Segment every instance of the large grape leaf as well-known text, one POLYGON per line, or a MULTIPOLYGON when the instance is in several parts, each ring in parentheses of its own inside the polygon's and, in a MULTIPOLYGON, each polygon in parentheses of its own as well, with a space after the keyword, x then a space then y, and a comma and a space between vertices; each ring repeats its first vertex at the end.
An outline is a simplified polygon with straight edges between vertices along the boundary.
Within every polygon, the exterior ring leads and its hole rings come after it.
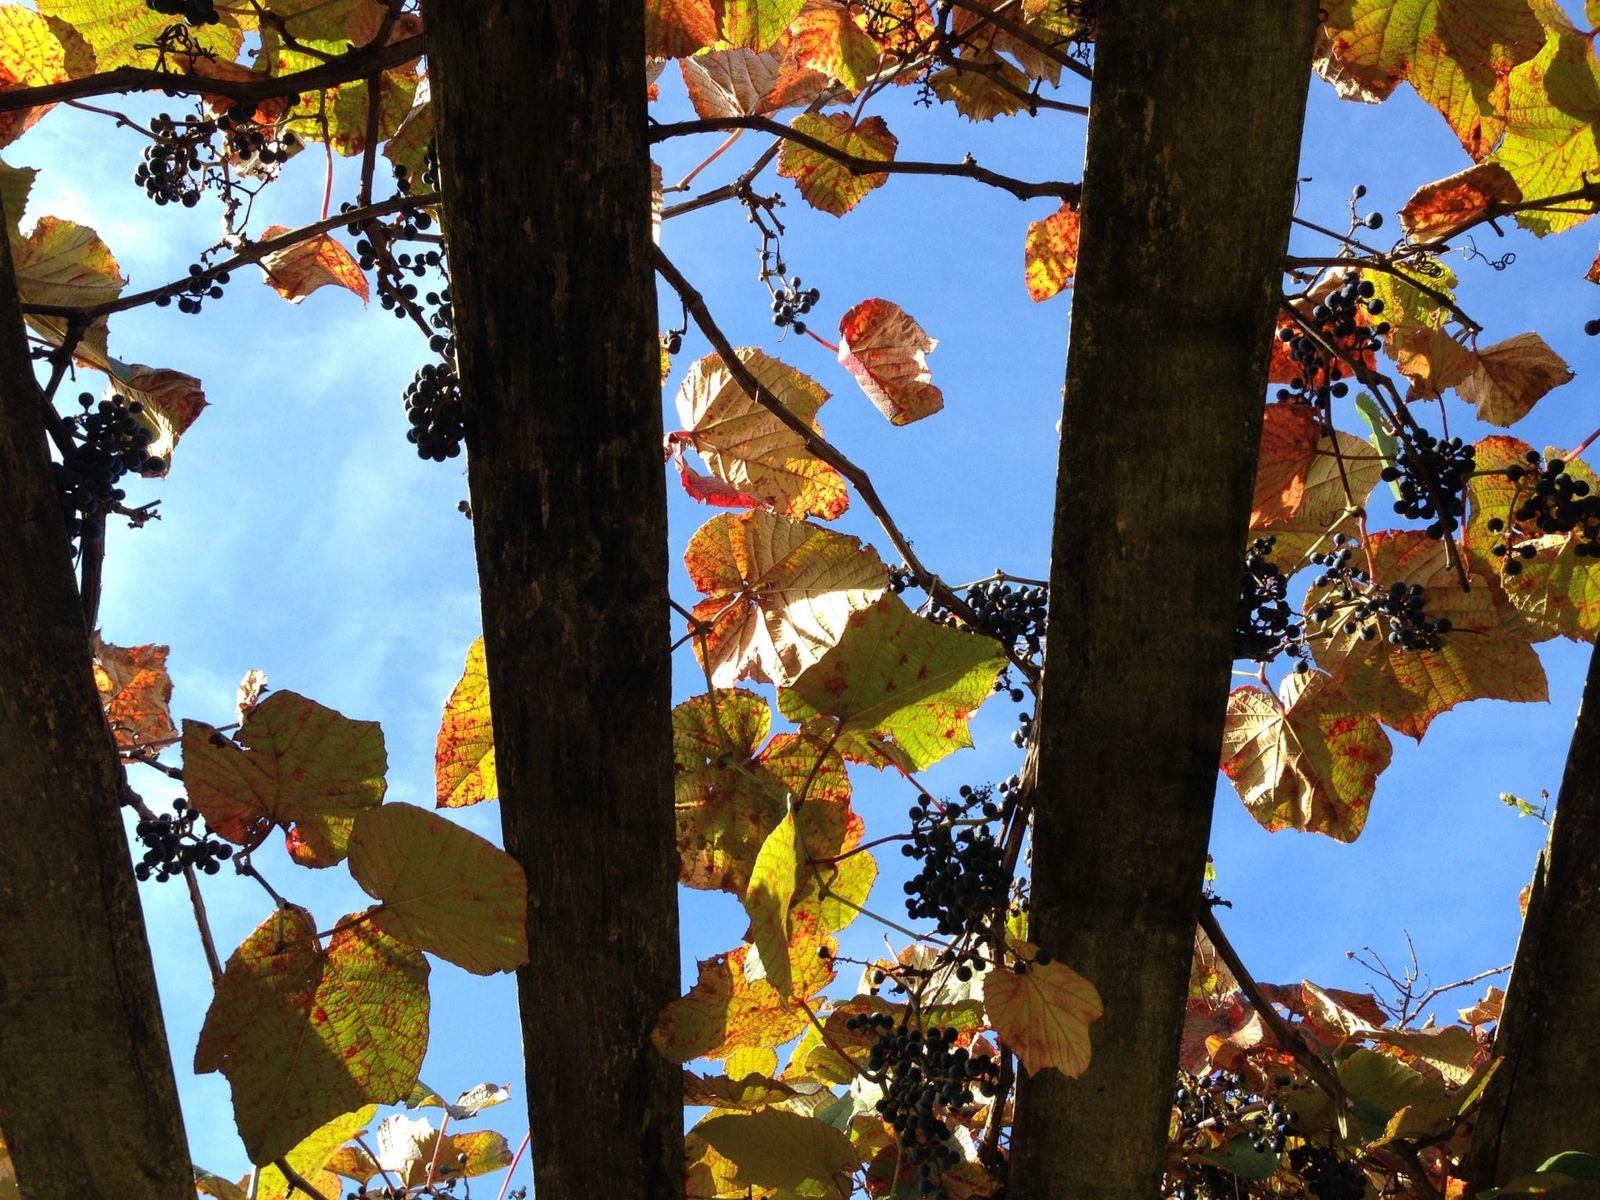
POLYGON ((69 221, 45 215, 22 241, 12 247, 19 296, 24 305, 88 307, 116 300, 127 282, 109 248, 91 228, 69 221))
MULTIPOLYGON (((124 65, 155 68, 161 60, 158 45, 160 34, 174 21, 171 16, 155 12, 142 0, 37 0, 37 9, 70 46, 73 42, 86 46, 91 56, 80 71, 73 62, 73 75, 108 71, 124 65)), ((187 32, 209 57, 229 61, 236 59, 243 41, 242 30, 230 20, 219 23, 189 27, 187 32)), ((166 57, 169 70, 182 70, 186 60, 180 53, 166 57)))
MULTIPOLYGON (((366 144, 370 102, 368 80, 364 78, 303 95, 293 111, 298 114, 283 125, 306 143, 325 142, 341 156, 361 155, 366 144)), ((380 144, 392 137, 411 113, 419 80, 415 62, 384 71, 380 76, 377 139, 380 144)), ((283 48, 275 55, 276 73, 282 74, 315 67, 321 61, 311 55, 283 48)))
POLYGON ((806 0, 723 0, 722 35, 724 41, 735 47, 748 47, 757 51, 762 51, 778 43, 785 31, 800 13, 806 0))
MULTIPOLYGON (((283 30, 302 44, 310 44, 327 53, 336 54, 346 51, 351 46, 361 46, 373 41, 381 29, 388 10, 382 0, 272 0, 267 6, 279 21, 269 22, 269 31, 281 21, 283 30)), ((416 31, 404 14, 389 33, 390 42, 416 31)))
POLYGON ((1446 241, 1457 230, 1480 220, 1505 205, 1515 204, 1523 199, 1522 191, 1506 169, 1498 163, 1484 162, 1423 186, 1416 190, 1398 214, 1402 229, 1412 242, 1418 244, 1446 241))
MULTIPOLYGON (((990 1024, 1030 1074, 1050 1066, 1073 1078, 1083 1075, 1091 1059, 1089 1025, 1103 1013, 1102 1000, 1092 983, 1060 962, 1030 962, 1022 973, 998 965, 983 975, 983 1002, 990 1024)), ((1035 959, 1036 947, 1019 941, 1013 947, 1024 960, 1035 959)))
POLYGON ((356 813, 381 804, 386 788, 387 758, 381 729, 377 722, 352 720, 291 691, 275 692, 251 711, 232 742, 210 725, 188 719, 182 724, 185 780, 191 797, 213 832, 238 845, 256 846, 274 824, 288 829, 290 853, 305 866, 326 867, 343 859, 356 813))
POLYGON ((1324 601, 1335 604, 1336 612, 1326 624, 1308 620, 1307 632, 1317 664, 1341 681, 1351 701, 1393 729, 1420 740, 1434 717, 1465 701, 1482 698, 1537 702, 1548 698, 1544 671, 1516 616, 1493 579, 1474 566, 1469 575, 1471 590, 1463 591, 1444 544, 1416 530, 1375 533, 1365 545, 1377 582, 1385 588, 1396 582, 1422 586, 1426 619, 1448 618, 1453 626, 1437 650, 1404 650, 1388 641, 1386 628, 1369 641, 1358 633, 1345 634, 1342 604, 1332 589, 1313 589, 1306 599, 1307 613, 1324 601))
MULTIPOLYGON (((36 12, 16 4, 0 5, 0 92, 43 86, 67 78, 65 50, 48 22, 36 12)), ((45 115, 54 105, 41 105, 0 115, 0 146, 8 145, 45 115)), ((7 213, 14 229, 22 207, 11 208, 11 197, 7 195, 7 213)))
POLYGON ((791 997, 792 975, 789 954, 790 928, 790 905, 795 893, 800 867, 801 848, 793 811, 786 812, 764 839, 751 870, 749 884, 744 897, 744 905, 751 922, 750 937, 767 969, 767 978, 783 1000, 791 997))
POLYGON ((802 721, 818 713, 831 718, 839 733, 870 733, 897 747, 918 770, 971 743, 968 718, 992 693, 992 683, 1006 659, 994 639, 952 630, 917 617, 898 597, 887 593, 871 606, 852 614, 837 644, 780 694, 780 709, 793 720, 802 721))
MULTIPOLYGON (((1572 534, 1537 534, 1522 541, 1535 547, 1537 554, 1532 560, 1518 559, 1519 574, 1503 575, 1503 561, 1490 554, 1490 547, 1506 538, 1504 532, 1489 532, 1486 523, 1492 518, 1510 524, 1515 506, 1529 497, 1530 487, 1525 479, 1519 488, 1501 472, 1514 463, 1525 467, 1529 444, 1507 436, 1493 436, 1476 443, 1476 471, 1468 486, 1469 507, 1465 546, 1480 570, 1498 575, 1500 586, 1525 623, 1528 636, 1536 641, 1556 636, 1593 642, 1600 633, 1600 558, 1578 557, 1575 551, 1580 539, 1572 534)), ((1569 460, 1566 473, 1589 484, 1594 494, 1600 494, 1600 480, 1583 462, 1569 460)))
MULTIPOLYGON (((298 303, 323 286, 339 286, 353 293, 366 304, 369 297, 369 286, 364 272, 355 258, 337 239, 325 233, 265 256, 259 264, 268 285, 292 303, 298 303)), ((266 240, 291 231, 286 226, 274 225, 262 230, 261 239, 266 240)))
POLYGON ((714 684, 724 687, 745 678, 789 684, 839 640, 851 612, 866 607, 885 592, 888 572, 875 552, 857 539, 765 511, 717 516, 692 535, 684 559, 693 584, 707 596, 692 609, 695 620, 709 624, 704 646, 695 638, 696 654, 711 668, 714 684))
MULTIPOLYGON (((331 1165, 345 1143, 362 1132, 376 1114, 376 1105, 367 1105, 355 1111, 341 1115, 326 1123, 304 1138, 286 1157, 287 1164, 326 1197, 339 1196, 344 1190, 338 1174, 331 1165)), ((258 1171, 254 1200, 290 1200, 297 1192, 276 1164, 268 1164, 258 1171)))
POLYGON ((839 361, 850 371, 874 405, 894 425, 904 425, 940 411, 944 402, 941 390, 932 384, 926 356, 937 344, 910 315, 892 301, 871 298, 854 306, 840 319, 839 361))
POLYGON ((712 1115, 695 1126, 694 1131, 737 1167, 736 1181, 742 1185, 794 1189, 809 1185, 806 1192, 846 1200, 853 1192, 849 1178, 861 1159, 849 1136, 821 1119, 770 1107, 758 1113, 724 1113, 712 1115), (822 1185, 823 1191, 813 1192, 815 1185, 822 1185))
POLYGON ((386 935, 358 915, 342 919, 325 950, 318 943, 315 926, 307 910, 285 906, 257 927, 229 958, 203 1026, 195 1056, 196 1073, 222 1072, 231 1084, 238 1130, 253 1163, 268 1163, 283 1156, 325 1122, 368 1104, 396 1103, 411 1093, 428 1042, 428 963, 416 949, 386 935))
POLYGON ((816 0, 794 21, 789 30, 790 50, 797 62, 839 82, 852 91, 859 91, 878 66, 879 47, 860 27, 849 9, 835 0, 816 0))
POLYGON ((1009 116, 1025 110, 1031 81, 1020 69, 988 48, 967 46, 958 51, 956 63, 929 76, 928 85, 940 99, 952 104, 961 115, 975 122, 991 120, 999 116, 1009 116))
POLYGON ((715 50, 679 59, 680 69, 690 101, 699 117, 707 119, 763 114, 774 110, 773 95, 783 71, 784 55, 780 50, 757 51, 746 47, 724 50, 715 50))
POLYGON ((645 52, 647 57, 671 58, 691 55, 717 41, 719 33, 716 8, 711 0, 645 0, 645 52))
POLYGON ((1377 720, 1351 703, 1341 687, 1326 674, 1311 672, 1290 674, 1282 681, 1279 701, 1255 686, 1240 688, 1230 694, 1222 750, 1222 768, 1253 817, 1270 832, 1286 828, 1322 833, 1342 842, 1354 841, 1363 827, 1378 776, 1387 766, 1393 753, 1390 742, 1377 720))
POLYGON ((1536 402, 1551 390, 1570 381, 1575 375, 1565 361, 1535 332, 1521 334, 1477 351, 1473 370, 1456 386, 1462 398, 1475 405, 1480 420, 1502 427, 1510 426, 1527 414, 1536 402))
POLYGON ((1269 405, 1264 414, 1252 504, 1251 528, 1292 518, 1303 503, 1306 481, 1321 437, 1320 422, 1315 412, 1307 405, 1281 403, 1269 405))
POLYGON ((1056 212, 1042 220, 1030 223, 1025 237, 1024 256, 1024 278, 1029 295, 1036 302, 1049 299, 1071 285, 1076 270, 1081 220, 1079 209, 1070 202, 1064 202, 1056 212))
POLYGON ((812 953, 794 952, 793 1001, 784 998, 762 974, 756 972, 750 945, 743 945, 728 953, 700 961, 697 981, 687 994, 664 1007, 652 1036, 653 1043, 669 1060, 680 1063, 698 1057, 728 1060, 744 1049, 766 1050, 786 1043, 808 1026, 808 1017, 797 1001, 810 1003, 836 976, 831 957, 815 954, 815 946, 833 946, 829 939, 814 942, 812 953))
POLYGON ((522 867, 504 851, 474 833, 434 813, 407 804, 393 804, 365 811, 357 818, 350 839, 350 870, 357 883, 380 904, 369 910, 374 925, 388 933, 479 975, 513 970, 527 961, 527 889, 522 867))
MULTIPOLYGON (((793 140, 785 140, 779 153, 778 173, 795 181, 803 197, 811 206, 839 217, 852 209, 871 191, 887 183, 888 173, 876 172, 857 174, 841 163, 793 140)), ((797 116, 791 123, 792 128, 825 144, 841 154, 868 161, 893 162, 899 142, 880 117, 872 116, 856 124, 847 113, 808 114, 797 116)))
POLYGON ((461 807, 499 796, 488 681, 483 637, 479 637, 470 645, 462 675, 446 702, 436 743, 435 758, 436 805, 440 807, 461 807))
MULTIPOLYGON (((678 458, 685 487, 690 494, 713 503, 743 507, 768 507, 787 517, 833 519, 843 512, 849 502, 845 482, 835 469, 819 460, 806 446, 805 439, 748 396, 718 354, 708 355, 691 366, 678 390, 676 403, 683 430, 668 436, 678 458), (711 479, 692 471, 682 462, 682 447, 692 447, 706 462, 711 479)), ((808 376, 754 348, 739 348, 736 355, 767 393, 814 432, 821 434, 815 415, 830 394, 808 376)))
MULTIPOLYGON (((1352 510, 1363 508, 1380 479, 1383 462, 1370 443, 1338 430, 1330 437, 1319 434, 1309 456, 1302 455, 1298 444, 1286 453, 1292 455, 1298 474, 1277 499, 1258 496, 1259 507, 1252 512, 1251 536, 1271 536, 1274 542, 1272 558, 1287 574, 1315 547, 1327 548, 1332 534, 1354 535, 1359 529, 1359 519, 1352 510), (1294 497, 1294 513, 1287 516, 1281 498, 1286 495, 1294 497)), ((1267 448, 1263 445, 1261 470, 1267 470, 1267 448)), ((1267 409, 1269 416, 1284 405, 1272 405, 1267 409)), ((1258 490, 1263 486, 1258 475, 1258 490)))
POLYGON ((164 743, 178 736, 169 709, 173 686, 166 664, 169 647, 150 644, 126 648, 103 642, 97 633, 92 636, 95 681, 107 719, 118 746, 124 749, 154 743, 164 743))
POLYGON ((1400 328, 1386 343, 1399 371, 1408 381, 1408 398, 1438 399, 1449 388, 1458 386, 1472 374, 1478 357, 1447 331, 1441 328, 1408 326, 1400 328))

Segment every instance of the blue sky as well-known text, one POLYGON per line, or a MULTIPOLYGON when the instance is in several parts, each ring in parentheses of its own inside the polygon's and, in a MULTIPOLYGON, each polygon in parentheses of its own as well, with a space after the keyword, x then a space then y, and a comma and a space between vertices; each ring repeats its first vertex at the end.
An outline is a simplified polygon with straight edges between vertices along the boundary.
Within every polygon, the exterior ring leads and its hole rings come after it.
MULTIPOLYGON (((400 393, 428 352, 411 326, 330 287, 291 307, 245 271, 197 318, 158 308, 113 317, 111 351, 122 359, 181 369, 204 378, 211 406, 182 441, 169 479, 129 489, 133 503, 161 497, 162 520, 138 532, 112 527, 101 626, 112 643, 170 643, 175 715, 228 722, 238 680, 250 668, 353 717, 382 721, 390 754, 390 799, 430 805, 432 750, 440 707, 480 626, 469 524, 454 507, 467 494, 462 462, 422 463, 406 443, 400 393)), ((899 302, 941 343, 930 360, 946 411, 903 430, 889 427, 824 348, 775 329, 757 276, 759 239, 734 206, 668 222, 662 242, 737 344, 757 345, 813 376, 834 394, 819 416, 828 437, 866 468, 924 559, 948 581, 980 578, 998 566, 1028 577, 1045 575, 1069 297, 1034 305, 1021 283, 1024 229, 1056 208, 960 180, 895 178, 842 220, 812 211, 769 169, 757 186, 784 195, 785 258, 822 296, 811 326, 832 340, 841 313, 868 296, 899 302)), ((1226 928, 1259 979, 1369 986, 1344 951, 1368 945, 1397 960, 1408 929, 1435 983, 1510 961, 1517 931, 1516 899, 1545 831, 1501 806, 1499 792, 1556 793, 1589 650, 1560 641, 1539 647, 1550 677, 1550 704, 1470 703, 1439 719, 1420 748, 1400 739, 1357 844, 1259 829, 1220 777, 1213 844, 1226 928)), ((100 118, 61 108, 4 153, 7 163, 40 167, 26 221, 48 212, 96 227, 137 289, 176 278, 215 233, 216 208, 156 209, 129 180, 141 145, 100 118)), ((1588 228, 1542 242, 1513 231, 1517 263, 1503 274, 1456 260, 1464 306, 1485 325, 1484 343, 1536 328, 1579 373, 1515 432, 1527 441, 1573 445, 1600 423, 1587 383, 1600 361, 1581 324, 1600 312, 1600 293, 1581 279, 1594 251, 1588 228)), ((1341 103, 1314 82, 1302 166, 1301 215, 1340 226, 1351 186, 1366 183, 1364 207, 1388 214, 1380 243, 1394 235, 1393 214, 1415 187, 1468 165, 1448 128, 1407 90, 1380 108, 1341 103)), ((149 883, 141 888, 196 1163, 236 1178, 247 1169, 224 1079, 188 1070, 210 988, 183 888, 149 883)), ((1080 177, 1084 122, 1060 112, 975 126, 947 109, 915 109, 906 88, 872 103, 900 138, 899 157, 955 160, 970 151, 984 166, 1031 179, 1080 177)), ((446 1095, 489 1079, 523 1090, 513 984, 434 963, 434 1029, 422 1078, 446 1095)), ((974 721, 976 748, 939 764, 925 779, 939 793, 1012 773, 1014 708, 997 703, 974 721)), ((328 924, 368 902, 342 869, 305 872, 274 849, 257 857, 273 885, 328 924)), ((745 920, 731 896, 684 893, 684 965, 735 945, 745 920)), ((302 224, 318 216, 324 158, 303 153, 259 202, 256 226, 302 224)), ((225 872, 206 883, 207 906, 224 955, 271 909, 256 885, 225 872)), ((856 803, 873 837, 904 824, 906 785, 856 769, 856 803)), ((691 532, 717 512, 695 504, 669 479, 673 563, 691 532)), ((721 140, 714 135, 657 148, 669 184, 721 140)), ((890 851, 871 907, 900 920, 904 858, 890 851)), ((845 932, 845 953, 872 957, 900 937, 863 919, 845 932)), ((719 184, 756 156, 764 141, 749 133, 697 182, 719 184)), ((670 429, 677 379, 707 348, 691 333, 663 398, 670 429)), ((516 1141, 527 1127, 518 1104, 479 1119, 516 1141)), ((890 553, 867 513, 853 509, 839 526, 890 553)), ((455 813, 465 825, 494 837, 499 815, 492 804, 455 813)), ((133 783, 154 804, 177 793, 172 782, 140 770, 133 783)), ((666 70, 659 117, 683 113, 675 67, 666 70)), ((700 673, 685 651, 678 665, 678 696, 700 691, 700 673)), ((1483 434, 1452 401, 1452 432, 1483 434)), ((673 597, 688 604, 695 593, 675 566, 673 597)), ((1296 234, 1297 248, 1329 254, 1330 243, 1296 234)), ((134 102, 125 110, 146 115, 181 102, 134 102)), ((1476 997, 1477 989, 1445 1000, 1443 1015, 1476 997)), ((353 193, 351 165, 340 164, 343 195, 353 193)), ((677 322, 676 302, 666 300, 662 325, 677 322)), ((1242 195, 1239 219, 1258 217, 1242 195)))

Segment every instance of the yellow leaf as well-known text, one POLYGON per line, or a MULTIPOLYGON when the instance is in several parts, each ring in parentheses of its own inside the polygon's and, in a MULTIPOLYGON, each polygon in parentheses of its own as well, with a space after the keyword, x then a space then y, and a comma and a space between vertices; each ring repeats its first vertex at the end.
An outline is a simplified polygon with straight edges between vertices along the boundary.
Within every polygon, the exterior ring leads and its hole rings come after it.
POLYGON ((435 760, 436 804, 440 807, 461 807, 497 797, 498 790, 488 681, 483 637, 478 637, 469 649, 462 675, 446 702, 436 743, 435 760))
POLYGON ((1029 225, 1025 241, 1025 280, 1029 295, 1036 302, 1049 299, 1071 285, 1077 264, 1080 223, 1079 209, 1066 201, 1057 212, 1042 220, 1029 225))

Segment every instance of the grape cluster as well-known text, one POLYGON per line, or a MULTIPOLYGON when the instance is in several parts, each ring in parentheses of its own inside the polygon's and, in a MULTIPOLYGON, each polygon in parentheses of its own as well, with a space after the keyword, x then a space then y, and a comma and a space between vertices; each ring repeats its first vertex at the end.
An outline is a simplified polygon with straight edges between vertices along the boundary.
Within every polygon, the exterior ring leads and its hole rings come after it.
POLYGON ((1313 556, 1312 562, 1325 568, 1312 587, 1334 589, 1309 611, 1310 619, 1324 625, 1335 621, 1340 632, 1369 642, 1378 639, 1381 624, 1388 626, 1387 642, 1403 651, 1438 650, 1443 644, 1441 637, 1453 628, 1450 618, 1427 619, 1424 589, 1417 583, 1392 582, 1386 589, 1374 583, 1366 572, 1350 563, 1356 543, 1343 535, 1335 535, 1333 550, 1313 556))
POLYGON ((921 870, 904 884, 907 912, 912 919, 933 919, 939 934, 952 937, 982 930, 987 919, 1004 905, 1010 880, 1004 869, 1004 851, 988 824, 1000 820, 1009 808, 1009 798, 996 802, 991 785, 961 785, 959 799, 940 806, 925 794, 908 812, 912 822, 912 840, 901 847, 903 855, 921 861, 921 870))
POLYGON ((215 121, 189 118, 175 119, 165 112, 151 120, 149 128, 154 140, 143 152, 141 160, 132 177, 157 205, 178 204, 191 208, 198 204, 204 186, 202 150, 219 128, 215 121))
MULTIPOLYGON (((992 636, 1021 655, 1036 656, 1042 651, 1048 615, 1048 588, 1040 585, 1014 587, 1001 577, 967 587, 964 597, 976 620, 974 628, 979 632, 992 636)), ((941 605, 935 605, 928 615, 931 621, 952 626, 960 626, 963 620, 941 605)))
POLYGON ((1507 535, 1491 545, 1491 554, 1504 560, 1503 569, 1508 576, 1521 573, 1523 560, 1534 558, 1537 551, 1533 545, 1518 542, 1518 536, 1577 534, 1572 553, 1579 558, 1600 557, 1600 496, 1593 495, 1589 483, 1568 473, 1565 460, 1553 457, 1545 461, 1537 451, 1528 451, 1524 464, 1513 464, 1504 473, 1518 488, 1508 520, 1497 517, 1487 521, 1488 532, 1507 535))
POLYGON ((1290 1151, 1290 1163, 1305 1183, 1308 1195, 1318 1200, 1362 1200, 1366 1193, 1366 1176, 1354 1163, 1340 1159, 1332 1148, 1325 1146, 1302 1146, 1290 1151))
POLYGON ((916 1028, 885 1013, 856 1014, 846 1021, 847 1030, 875 1032, 876 1040, 869 1051, 868 1072, 883 1075, 883 1096, 875 1105, 880 1116, 895 1130, 900 1154, 917 1170, 921 1195, 938 1197, 944 1194, 939 1178, 943 1171, 961 1161, 962 1156, 942 1115, 975 1103, 974 1089, 986 1098, 995 1096, 998 1068, 992 1056, 983 1050, 975 1054, 956 1044, 960 1033, 953 1027, 916 1028))
POLYGON ((135 836, 146 849, 142 859, 134 868, 136 877, 142 882, 154 877, 157 882, 163 882, 191 868, 210 874, 216 874, 222 862, 228 860, 234 851, 228 844, 198 833, 195 828, 198 813, 180 798, 173 802, 174 813, 140 820, 135 827, 135 836))
POLYGON ((441 462, 460 454, 465 432, 464 411, 459 382, 453 369, 449 365, 429 363, 419 368, 404 394, 405 410, 411 426, 406 439, 416 446, 419 457, 441 462))
POLYGON ((127 472, 150 473, 161 471, 163 462, 147 452, 155 434, 136 417, 143 412, 143 403, 117 395, 96 404, 92 395, 84 392, 77 399, 86 412, 72 422, 82 440, 75 440, 53 471, 69 536, 94 538, 103 535, 105 514, 125 498, 125 491, 116 485, 127 472))
POLYGON ((1344 359, 1365 362, 1378 350, 1382 336, 1390 329, 1387 322, 1366 323, 1361 317, 1378 317, 1384 310, 1384 301, 1374 298, 1375 285, 1352 274, 1312 307, 1308 319, 1281 327, 1277 336, 1285 344, 1298 372, 1276 396, 1281 401, 1326 405, 1331 399, 1347 395, 1348 385, 1343 381, 1349 370, 1344 359), (1339 352, 1331 354, 1325 345, 1339 352))
POLYGON ((889 568, 888 575, 888 587, 895 594, 902 594, 907 590, 916 586, 915 576, 909 568, 899 567, 889 568))
POLYGON ((1250 1123, 1252 1127, 1251 1148, 1260 1153, 1281 1154, 1285 1148, 1287 1138, 1293 1134, 1293 1128, 1297 1121, 1296 1114, 1288 1110, 1276 1098, 1267 1102, 1265 1108, 1254 1115, 1250 1123))
POLYGON ((214 0, 145 0, 146 7, 151 11, 163 15, 181 16, 190 26, 195 26, 218 23, 221 19, 215 8, 214 0))
POLYGON ((1427 536, 1438 541, 1455 532, 1459 527, 1465 508, 1464 494, 1467 483, 1475 468, 1475 448, 1458 437, 1441 440, 1423 430, 1413 434, 1412 444, 1399 452, 1394 463, 1384 467, 1381 476, 1384 481, 1397 484, 1399 497, 1394 503, 1394 511, 1404 517, 1431 521, 1426 528, 1427 536))
POLYGON ((180 312, 191 315, 200 313, 204 299, 219 299, 224 295, 223 286, 231 280, 228 271, 212 272, 199 263, 191 263, 188 269, 188 279, 178 284, 169 292, 165 292, 155 297, 155 304, 159 307, 165 307, 175 302, 180 312))
POLYGON ((821 296, 817 288, 802 289, 802 280, 798 275, 785 280, 779 275, 778 281, 781 286, 774 288, 770 279, 766 281, 772 294, 773 323, 780 328, 789 327, 797 334, 804 334, 807 327, 801 318, 810 312, 821 296))
POLYGON ((1276 539, 1270 536, 1253 540, 1245 559, 1234 638, 1234 657, 1267 663, 1283 652, 1298 660, 1297 671, 1308 670, 1303 630, 1287 600, 1288 578, 1271 559, 1276 539))

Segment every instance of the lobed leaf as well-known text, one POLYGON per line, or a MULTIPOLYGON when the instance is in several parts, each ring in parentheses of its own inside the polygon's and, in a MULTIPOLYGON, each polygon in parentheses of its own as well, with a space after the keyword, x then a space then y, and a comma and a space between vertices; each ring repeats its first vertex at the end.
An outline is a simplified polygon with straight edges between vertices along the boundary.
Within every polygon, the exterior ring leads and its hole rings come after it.
POLYGON ((645 53, 648 58, 673 58, 691 55, 717 42, 719 33, 716 9, 711 0, 645 0, 645 53))
POLYGON ((1478 351, 1473 369, 1457 386, 1461 397, 1476 406, 1479 418, 1490 424, 1507 427, 1524 417, 1538 400, 1553 389, 1570 381, 1575 374, 1536 332, 1519 335, 1478 351))
POLYGON ((845 1200, 852 1194, 849 1177, 861 1160, 848 1135, 819 1119, 772 1107, 756 1113, 728 1113, 712 1115, 695 1126, 695 1132, 736 1167, 738 1183, 773 1188, 798 1188, 808 1184, 824 1184, 828 1190, 821 1193, 845 1200))
POLYGON ((1456 231, 1523 200, 1523 195, 1515 180, 1500 163, 1484 162, 1417 189, 1399 213, 1400 225, 1413 244, 1447 241, 1456 231))
POLYGON ((800 1002, 810 1003, 836 977, 832 958, 816 955, 815 946, 832 946, 825 938, 814 943, 812 953, 793 954, 792 1000, 782 997, 752 960, 752 948, 744 944, 731 952, 700 961, 697 981, 687 994, 664 1007, 651 1040, 670 1061, 682 1063, 697 1057, 726 1060, 730 1077, 741 1078, 755 1070, 769 1075, 777 1060, 771 1048, 786 1043, 807 1028, 809 1022, 800 1002), (735 1070, 737 1057, 752 1050, 771 1065, 735 1070))
MULTIPOLYGON (((871 191, 887 183, 887 173, 856 173, 836 160, 799 143, 785 139, 778 155, 778 174, 795 181, 804 199, 817 209, 839 217, 852 209, 871 191)), ((862 160, 888 162, 893 160, 899 143, 880 117, 871 116, 857 124, 849 114, 838 113, 826 115, 806 113, 790 122, 794 130, 823 142, 837 152, 862 160)))
POLYGON ((841 318, 838 360, 849 370, 877 409, 895 425, 904 425, 942 410, 943 394, 931 382, 926 356, 937 344, 910 315, 893 302, 871 298, 854 306, 841 318))
POLYGON ((25 238, 12 248, 19 297, 24 305, 88 307, 116 300, 127 282, 109 248, 91 228, 66 220, 44 215, 25 238))
MULTIPOLYGON (((336 1117, 307 1136, 285 1156, 288 1165, 326 1197, 339 1196, 343 1191, 335 1161, 345 1143, 362 1132, 376 1114, 376 1105, 367 1105, 355 1111, 336 1117)), ((290 1200, 297 1193, 277 1164, 267 1164, 258 1171, 254 1200, 290 1200)))
POLYGON ((735 47, 746 47, 758 51, 765 50, 779 42, 790 25, 801 13, 806 0, 723 0, 722 25, 722 39, 735 47))
POLYGON ((842 84, 851 91, 860 91, 879 64, 879 47, 856 22, 851 11, 836 0, 818 0, 806 8, 789 29, 790 51, 798 63, 842 84))
MULTIPOLYGON (((1103 1003, 1093 984, 1063 964, 1054 961, 1044 964, 1031 961, 1022 973, 1003 967, 992 968, 983 975, 983 1000, 989 1023, 1030 1074, 1052 1067, 1073 1078, 1081 1076, 1090 1063, 1089 1025, 1103 1014, 1103 1003)), ((1027 942, 1016 942, 1013 947, 1023 959, 1034 959, 1037 949, 1027 942)))

